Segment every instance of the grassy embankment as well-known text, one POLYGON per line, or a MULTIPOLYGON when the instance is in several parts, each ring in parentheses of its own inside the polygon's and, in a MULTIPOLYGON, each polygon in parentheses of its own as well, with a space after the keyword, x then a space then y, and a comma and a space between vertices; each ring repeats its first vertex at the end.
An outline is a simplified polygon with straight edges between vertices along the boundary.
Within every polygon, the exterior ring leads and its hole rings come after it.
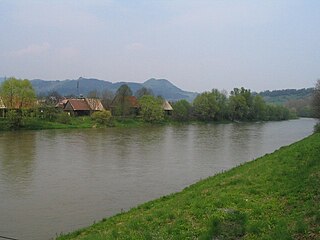
POLYGON ((96 122, 89 116, 82 117, 71 117, 65 121, 58 121, 60 120, 50 121, 38 118, 27 118, 22 121, 22 125, 18 128, 11 128, 7 118, 0 118, 0 131, 21 130, 34 130, 57 129, 73 129, 96 128, 108 128, 113 127, 124 128, 141 127, 145 127, 157 125, 157 126, 166 125, 175 125, 198 124, 221 124, 232 123, 234 122, 229 120, 217 121, 207 121, 193 120, 179 121, 168 117, 161 121, 152 123, 144 121, 142 118, 136 117, 128 117, 124 118, 120 117, 114 117, 110 124, 102 125, 96 122))
POLYGON ((287 147, 283 147, 275 152, 221 174, 209 178, 193 185, 180 192, 143 204, 127 212, 111 217, 82 230, 58 238, 59 240, 74 239, 221 239, 320 239, 320 134, 315 134, 303 140, 287 147))
MULTIPOLYGON (((153 123, 145 122, 142 118, 134 117, 136 118, 130 117, 125 118, 119 117, 115 118, 107 125, 103 125, 99 124, 87 116, 83 117, 71 117, 67 121, 63 122, 55 121, 51 121, 35 118, 25 119, 22 121, 22 125, 17 129, 22 130, 32 130, 55 129, 72 129, 95 128, 104 128, 117 127, 122 128, 141 127, 157 125, 170 125, 193 124, 193 123, 200 124, 205 124, 209 122, 195 121, 188 121, 182 122, 174 120, 170 118, 165 119, 160 122, 153 123)), ((12 129, 6 118, 0 118, 0 131, 18 130, 16 129, 12 129)), ((232 121, 221 121, 219 122, 210 122, 213 123, 229 123, 232 121)))
MULTIPOLYGON (((116 118, 112 121, 111 125, 100 125, 90 118, 91 117, 71 117, 67 121, 63 122, 55 121, 49 121, 35 118, 25 119, 22 121, 22 125, 18 128, 21 130, 30 130, 53 129, 73 129, 94 128, 120 127, 136 127, 140 126, 151 125, 142 121, 142 119, 136 118, 128 118, 124 119, 120 118, 116 118)), ((0 118, 0 131, 7 131, 12 129, 6 118, 0 118)))

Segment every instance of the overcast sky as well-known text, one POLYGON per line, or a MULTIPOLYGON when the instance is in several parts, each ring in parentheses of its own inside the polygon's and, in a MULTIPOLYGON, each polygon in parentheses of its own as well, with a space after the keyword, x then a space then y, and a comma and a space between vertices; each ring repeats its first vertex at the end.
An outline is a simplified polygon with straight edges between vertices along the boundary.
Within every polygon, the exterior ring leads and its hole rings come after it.
POLYGON ((320 76, 320 0, 313 0, 267 0, 263 1, 231 0, 89 0, 29 0, 0 0, 0 76, 13 76, 20 78, 53 80, 76 79, 81 76, 101 79, 114 82, 121 81, 143 82, 150 78, 166 78, 182 89, 200 92, 214 88, 230 90, 234 87, 245 87, 257 91, 269 89, 299 88, 312 87, 320 76))

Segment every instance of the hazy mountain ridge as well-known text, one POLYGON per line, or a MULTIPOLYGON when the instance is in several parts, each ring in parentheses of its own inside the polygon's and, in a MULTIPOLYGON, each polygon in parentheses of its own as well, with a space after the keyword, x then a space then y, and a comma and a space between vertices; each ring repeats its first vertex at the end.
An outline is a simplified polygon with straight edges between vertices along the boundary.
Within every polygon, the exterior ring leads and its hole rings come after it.
MULTIPOLYGON (((122 84, 127 84, 131 89, 133 93, 143 87, 150 88, 157 97, 159 95, 171 101, 176 101, 181 99, 185 99, 191 102, 196 97, 198 93, 194 92, 185 91, 179 88, 166 79, 159 79, 151 78, 143 83, 129 82, 119 82, 113 83, 109 81, 102 80, 91 78, 81 78, 74 80, 67 79, 65 80, 45 80, 37 79, 31 80, 31 82, 38 95, 45 94, 51 91, 56 91, 63 95, 74 95, 83 94, 85 97, 90 91, 99 90, 97 91, 109 90, 115 93, 122 84), (79 86, 79 89, 76 87, 79 86)), ((302 89, 296 89, 268 90, 257 93, 255 91, 254 94, 259 94, 264 98, 266 102, 284 105, 293 100, 305 100, 306 102, 310 102, 314 88, 304 88, 302 89)), ((0 77, 0 83, 4 81, 5 77, 0 77)))
POLYGON ((177 101, 183 99, 185 99, 191 102, 197 96, 197 92, 191 92, 185 91, 179 88, 174 85, 169 81, 165 79, 155 79, 153 78, 148 80, 143 83, 129 82, 118 82, 114 83, 107 81, 96 79, 80 78, 76 80, 52 80, 50 81, 38 79, 30 80, 37 94, 46 94, 51 91, 56 91, 62 95, 76 95, 80 94, 87 95, 91 91, 97 90, 100 91, 107 90, 111 91, 115 93, 119 87, 123 84, 127 84, 134 94, 138 90, 144 87, 151 89, 156 96, 160 95, 166 99, 172 101, 177 101))

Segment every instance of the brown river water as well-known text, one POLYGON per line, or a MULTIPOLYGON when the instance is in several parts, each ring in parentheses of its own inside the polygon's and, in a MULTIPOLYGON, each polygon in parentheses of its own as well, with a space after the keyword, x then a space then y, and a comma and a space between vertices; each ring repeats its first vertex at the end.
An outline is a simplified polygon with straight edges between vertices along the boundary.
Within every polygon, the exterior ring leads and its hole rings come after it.
POLYGON ((146 201, 171 193, 176 192, 199 180, 276 150, 280 147, 297 141, 311 134, 316 121, 312 119, 300 119, 280 122, 244 123, 191 125, 171 126, 159 126, 144 128, 124 128, 65 130, 55 130, 8 132, 0 132, 0 235, 23 240, 53 239, 57 234, 69 232, 89 225, 104 218, 129 209, 146 201))

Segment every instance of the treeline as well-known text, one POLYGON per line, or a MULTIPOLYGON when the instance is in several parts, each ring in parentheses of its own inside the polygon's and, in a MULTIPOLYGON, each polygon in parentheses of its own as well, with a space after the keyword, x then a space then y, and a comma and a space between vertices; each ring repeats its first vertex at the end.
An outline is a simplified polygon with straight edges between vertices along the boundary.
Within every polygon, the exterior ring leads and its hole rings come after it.
MULTIPOLYGON (((267 91, 260 92, 259 95, 263 97, 266 102, 278 105, 283 105, 287 107, 292 111, 296 113, 297 116, 302 117, 314 117, 314 113, 312 107, 312 97, 314 93, 314 88, 305 88, 301 89, 291 89, 267 91)), ((258 93, 254 93, 252 94, 256 94, 258 93)))
POLYGON ((176 102, 171 102, 173 109, 172 114, 164 114, 163 107, 164 98, 154 96, 151 90, 144 88, 140 89, 134 95, 128 85, 123 84, 118 90, 114 96, 109 94, 109 101, 106 94, 100 94, 96 91, 88 94, 89 97, 95 97, 102 96, 102 102, 110 104, 105 106, 108 109, 112 104, 114 108, 112 114, 116 116, 128 116, 139 115, 144 120, 148 122, 158 122, 170 118, 179 121, 188 121, 192 120, 205 121, 264 121, 285 120, 297 117, 295 111, 291 111, 285 106, 270 104, 266 103, 262 96, 251 93, 250 89, 240 88, 235 88, 229 93, 215 89, 209 92, 203 92, 196 97, 192 103, 185 100, 181 100, 176 102), (133 95, 137 98, 137 104, 140 107, 133 112, 128 101, 128 97, 133 95), (113 100, 110 98, 112 96, 113 100))
MULTIPOLYGON (((84 125, 88 127, 92 126, 96 123, 111 126, 119 119, 132 119, 139 118, 146 122, 154 123, 172 119, 173 120, 182 122, 193 121, 204 121, 208 122, 223 121, 261 121, 286 120, 297 116, 287 108, 283 106, 267 104, 261 96, 253 94, 249 89, 241 88, 236 88, 229 93, 215 89, 199 94, 192 103, 185 100, 181 100, 176 102, 171 102, 172 108, 168 102, 160 96, 156 96, 148 89, 144 88, 140 89, 134 94, 128 86, 124 84, 114 94, 107 90, 100 93, 96 91, 89 93, 87 97, 100 99, 106 111, 100 112, 95 112, 84 125)), ((76 118, 71 114, 58 107, 57 104, 64 98, 55 91, 40 99, 36 99, 36 94, 31 84, 28 80, 20 80, 13 78, 9 78, 0 85, 0 115, 7 118, 2 123, 7 122, 8 128, 19 128, 34 125, 32 128, 36 128, 41 125, 45 121, 52 123, 69 124, 74 121, 78 124, 76 118), (2 109, 1 104, 7 107, 2 109)))
POLYGON ((302 89, 291 89, 277 90, 269 91, 269 90, 261 92, 258 94, 264 97, 266 96, 271 97, 289 96, 295 97, 293 96, 307 97, 312 95, 314 91, 314 88, 304 88, 302 89))
POLYGON ((173 104, 174 111, 173 112, 173 118, 180 121, 184 121, 189 119, 193 119, 205 121, 261 121, 285 120, 296 117, 295 113, 290 111, 288 108, 278 105, 267 104, 260 95, 253 95, 250 90, 243 88, 235 88, 231 91, 229 97, 226 92, 224 92, 214 89, 210 92, 203 92, 196 97, 192 104, 191 104, 184 100, 181 100, 173 104))

